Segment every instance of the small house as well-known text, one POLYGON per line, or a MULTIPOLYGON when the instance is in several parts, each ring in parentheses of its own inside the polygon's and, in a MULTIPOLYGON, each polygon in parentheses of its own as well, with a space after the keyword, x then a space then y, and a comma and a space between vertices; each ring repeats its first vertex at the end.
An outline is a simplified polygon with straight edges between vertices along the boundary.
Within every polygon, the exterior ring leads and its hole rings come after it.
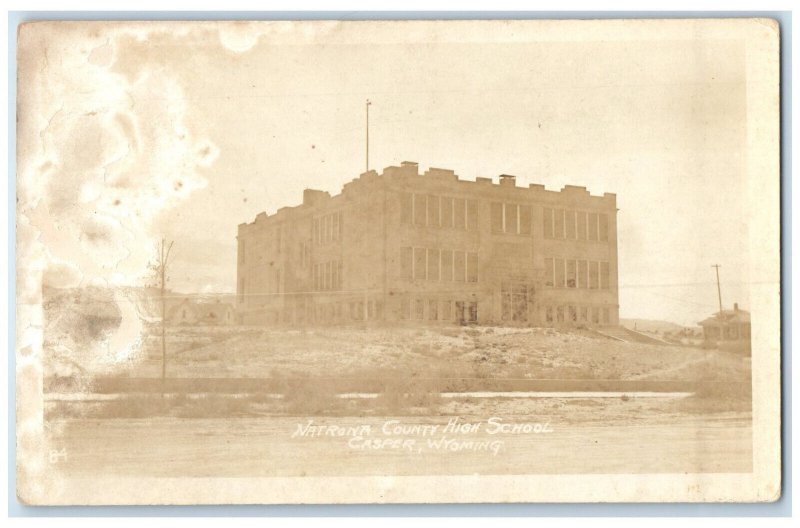
POLYGON ((735 303, 733 310, 723 310, 704 320, 699 323, 703 330, 705 341, 749 341, 751 332, 750 313, 740 309, 737 303, 735 303))

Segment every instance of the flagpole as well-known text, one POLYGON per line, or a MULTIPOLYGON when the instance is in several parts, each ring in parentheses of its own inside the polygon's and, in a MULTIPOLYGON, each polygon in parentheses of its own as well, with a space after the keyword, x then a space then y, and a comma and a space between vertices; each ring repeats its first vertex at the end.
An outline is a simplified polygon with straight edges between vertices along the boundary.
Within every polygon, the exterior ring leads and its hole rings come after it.
POLYGON ((366 172, 369 172, 369 107, 372 103, 367 98, 365 107, 366 109, 366 172))

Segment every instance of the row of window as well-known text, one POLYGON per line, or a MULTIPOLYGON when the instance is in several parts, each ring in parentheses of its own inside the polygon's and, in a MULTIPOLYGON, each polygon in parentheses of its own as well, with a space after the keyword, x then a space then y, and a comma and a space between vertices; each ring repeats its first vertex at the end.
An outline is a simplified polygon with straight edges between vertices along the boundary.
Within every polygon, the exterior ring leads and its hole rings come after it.
POLYGON ((608 214, 561 209, 543 208, 543 221, 544 237, 550 239, 566 239, 596 241, 608 241, 608 214))
POLYGON ((545 285, 558 288, 601 289, 610 289, 610 272, 609 261, 592 261, 571 259, 545 258, 545 285))
POLYGON ((367 300, 365 301, 356 301, 320 304, 314 306, 312 316, 316 322, 329 322, 353 320, 351 321, 377 320, 382 318, 382 303, 377 300, 367 300))
POLYGON ((312 305, 291 307, 280 310, 271 310, 266 312, 261 320, 255 319, 255 321, 279 324, 327 323, 372 320, 378 320, 382 318, 382 303, 377 300, 369 300, 365 301, 358 301, 316 304, 312 305))
POLYGON ((313 219, 312 232, 312 239, 316 245, 322 245, 341 240, 343 231, 342 212, 336 212, 313 219))
POLYGON ((526 205, 493 202, 491 205, 491 225, 493 233, 499 233, 525 235, 531 235, 531 207, 526 205))
POLYGON ((313 265, 314 291, 327 291, 340 290, 342 286, 342 261, 328 261, 319 263, 313 265))
POLYGON ((600 324, 607 325, 611 324, 610 317, 610 311, 609 307, 565 305, 560 305, 556 306, 545 306, 545 323, 573 323, 600 324))
POLYGON ((406 319, 453 322, 462 323, 475 323, 478 319, 478 305, 477 301, 463 301, 428 299, 411 299, 405 298, 401 300, 401 319, 406 319))
POLYGON ((478 253, 444 249, 402 247, 400 257, 401 277, 408 280, 423 280, 449 282, 478 282, 478 253))
POLYGON ((473 200, 426 194, 402 193, 401 198, 401 223, 422 226, 450 228, 468 230, 477 230, 478 223, 477 202, 473 200))

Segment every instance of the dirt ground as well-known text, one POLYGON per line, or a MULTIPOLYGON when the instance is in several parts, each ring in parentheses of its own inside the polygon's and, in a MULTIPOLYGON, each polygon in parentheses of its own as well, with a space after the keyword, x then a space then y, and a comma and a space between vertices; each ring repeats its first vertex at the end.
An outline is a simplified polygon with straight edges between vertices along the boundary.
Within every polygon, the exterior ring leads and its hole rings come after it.
POLYGON ((586 401, 565 402, 561 401, 543 402, 531 409, 528 402, 505 401, 496 408, 481 409, 472 404, 456 404, 458 415, 415 417, 282 417, 203 419, 139 419, 79 420, 52 423, 51 448, 66 455, 53 468, 73 476, 125 475, 150 476, 303 476, 477 474, 751 472, 752 468, 752 430, 747 413, 720 413, 702 416, 674 412, 651 405, 643 410, 637 402, 586 401), (322 430, 352 434, 297 434, 310 424, 322 430), (446 428, 453 419, 462 429, 446 428), (427 435, 419 426, 437 429, 427 435))
MULTIPOLYGON (((620 342, 598 337, 587 332, 535 328, 469 327, 395 328, 331 328, 315 330, 275 330, 247 327, 174 327, 169 329, 167 339, 167 368, 169 376, 177 378, 270 377, 300 375, 315 377, 337 375, 374 376, 387 371, 440 375, 532 379, 689 380, 749 380, 749 363, 739 355, 708 349, 620 342)), ((134 377, 159 377, 161 367, 160 338, 152 328, 130 360, 110 366, 107 374, 134 377)))
MULTIPOLYGON (((302 383, 284 386, 284 399, 277 402, 260 393, 232 399, 217 393, 198 399, 179 394, 163 400, 159 395, 105 404, 71 403, 46 408, 50 450, 57 454, 53 468, 71 475, 248 476, 700 472, 751 472, 752 436, 749 393, 722 389, 749 383, 751 369, 746 359, 731 353, 687 347, 625 343, 599 338, 587 332, 534 329, 448 327, 444 328, 336 328, 308 331, 253 328, 170 328, 168 335, 168 376, 199 381, 217 378, 291 379, 301 376, 302 383), (320 381, 340 377, 366 380, 399 374, 432 378, 445 377, 491 382, 500 379, 547 380, 641 380, 698 382, 702 390, 685 398, 560 398, 443 398, 425 391, 425 385, 396 387, 379 394, 377 399, 342 401, 320 381), (359 436, 295 435, 297 430, 310 423, 343 431, 368 426, 371 433, 359 436), (437 426, 436 435, 384 434, 382 426, 393 419, 398 427, 437 426), (531 428, 530 432, 489 433, 490 419, 531 428), (480 426, 466 433, 448 433, 443 430, 452 418, 480 426)), ((146 335, 130 361, 114 363, 112 370, 97 372, 78 367, 82 374, 155 379, 160 375, 160 349, 157 335, 146 335)))

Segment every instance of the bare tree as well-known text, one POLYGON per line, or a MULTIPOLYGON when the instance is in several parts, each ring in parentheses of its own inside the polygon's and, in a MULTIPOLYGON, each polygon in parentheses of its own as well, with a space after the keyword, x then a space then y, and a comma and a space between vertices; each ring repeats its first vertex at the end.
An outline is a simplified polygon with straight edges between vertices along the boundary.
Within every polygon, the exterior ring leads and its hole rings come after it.
POLYGON ((170 261, 170 257, 171 251, 174 241, 168 241, 163 237, 156 247, 156 262, 149 265, 153 271, 160 291, 161 317, 161 337, 162 369, 161 376, 163 388, 165 384, 166 373, 166 283, 168 279, 167 272, 170 261))

